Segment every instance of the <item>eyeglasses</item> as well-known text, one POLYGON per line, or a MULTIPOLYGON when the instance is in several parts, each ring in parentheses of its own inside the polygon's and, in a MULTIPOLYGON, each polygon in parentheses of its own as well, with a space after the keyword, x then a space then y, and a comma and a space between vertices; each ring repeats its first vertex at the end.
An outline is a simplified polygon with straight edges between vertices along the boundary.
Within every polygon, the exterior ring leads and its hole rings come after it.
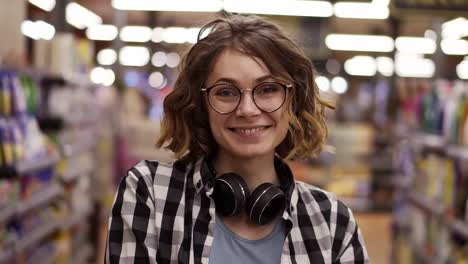
POLYGON ((251 91, 253 100, 256 106, 262 111, 269 113, 276 111, 284 104, 286 97, 286 90, 293 86, 290 84, 285 84, 277 82, 262 82, 254 87, 253 89, 246 89, 242 90, 232 84, 224 83, 216 84, 207 88, 202 88, 201 91, 206 92, 209 104, 212 109, 221 114, 228 114, 233 112, 236 110, 240 103, 242 95, 245 91, 251 91))

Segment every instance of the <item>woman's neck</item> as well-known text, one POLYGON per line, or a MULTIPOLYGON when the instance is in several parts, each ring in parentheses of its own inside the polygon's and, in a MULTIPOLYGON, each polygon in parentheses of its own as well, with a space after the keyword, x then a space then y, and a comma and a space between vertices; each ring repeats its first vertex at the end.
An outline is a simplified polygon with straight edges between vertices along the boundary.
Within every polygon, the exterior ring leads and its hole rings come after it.
POLYGON ((275 170, 274 163, 274 155, 268 156, 264 156, 247 159, 238 158, 233 156, 220 153, 215 157, 214 162, 214 166, 217 172, 217 175, 220 175, 224 173, 233 172, 238 174, 242 177, 249 187, 250 191, 252 191, 258 186, 263 183, 269 182, 279 186, 279 180, 275 170))

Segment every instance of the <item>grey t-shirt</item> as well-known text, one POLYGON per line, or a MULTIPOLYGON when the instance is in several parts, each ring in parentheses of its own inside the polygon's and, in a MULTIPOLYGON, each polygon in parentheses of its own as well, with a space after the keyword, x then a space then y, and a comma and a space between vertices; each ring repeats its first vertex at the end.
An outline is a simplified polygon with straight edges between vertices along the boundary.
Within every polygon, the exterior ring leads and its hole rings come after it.
POLYGON ((280 263, 283 246, 286 236, 286 228, 283 219, 280 219, 270 234, 264 238, 257 240, 248 240, 237 235, 227 228, 220 217, 216 214, 216 222, 214 230, 214 238, 210 254, 209 261, 210 264, 251 264, 249 263, 256 264, 263 263, 267 264, 280 263))

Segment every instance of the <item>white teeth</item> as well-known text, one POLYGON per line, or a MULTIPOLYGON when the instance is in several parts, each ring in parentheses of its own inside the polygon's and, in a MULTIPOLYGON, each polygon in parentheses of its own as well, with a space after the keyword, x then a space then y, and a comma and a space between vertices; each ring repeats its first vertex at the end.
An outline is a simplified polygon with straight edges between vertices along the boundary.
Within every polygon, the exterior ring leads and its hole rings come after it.
POLYGON ((241 132, 239 133, 250 135, 258 132, 262 130, 263 130, 263 126, 262 128, 258 128, 246 129, 241 129, 243 128, 237 129, 241 132))

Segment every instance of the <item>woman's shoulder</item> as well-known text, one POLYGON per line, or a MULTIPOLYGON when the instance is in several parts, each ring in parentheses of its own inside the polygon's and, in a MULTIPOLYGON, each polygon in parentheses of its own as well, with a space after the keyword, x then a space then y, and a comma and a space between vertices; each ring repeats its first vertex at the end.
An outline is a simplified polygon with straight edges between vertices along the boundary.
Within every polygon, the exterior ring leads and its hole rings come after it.
POLYGON ((336 194, 322 189, 313 185, 300 181, 296 181, 296 187, 299 195, 307 204, 311 205, 315 205, 319 207, 323 211, 332 211, 335 213, 349 217, 351 212, 348 206, 347 206, 337 198, 336 194))
POLYGON ((145 159, 147 160, 142 160, 128 170, 127 176, 133 174, 139 178, 145 178, 145 181, 148 180, 152 182, 157 181, 162 177, 169 177, 174 174, 179 174, 176 172, 182 171, 186 171, 186 169, 192 166, 191 162, 185 159, 180 159, 172 161, 167 161, 153 160, 145 159))

